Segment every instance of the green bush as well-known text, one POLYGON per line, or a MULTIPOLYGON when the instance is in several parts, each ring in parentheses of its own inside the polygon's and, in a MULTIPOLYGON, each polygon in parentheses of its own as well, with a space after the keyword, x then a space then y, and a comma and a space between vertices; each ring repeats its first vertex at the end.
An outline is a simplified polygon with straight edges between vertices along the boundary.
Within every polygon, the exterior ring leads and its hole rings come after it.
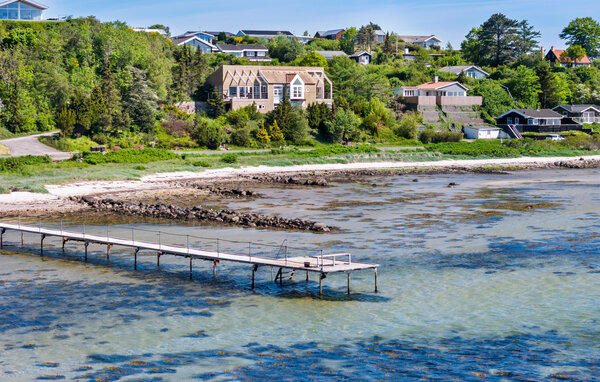
POLYGON ((503 145, 499 141, 477 140, 473 142, 448 142, 433 144, 428 144, 426 147, 428 151, 437 152, 442 154, 453 155, 480 156, 507 157, 515 157, 520 155, 521 150, 503 145))
POLYGON ((223 154, 221 158, 221 160, 222 162, 230 164, 237 163, 237 155, 229 153, 230 154, 223 154))
POLYGON ((381 151, 374 146, 366 145, 353 146, 333 145, 323 146, 310 151, 306 151, 300 152, 298 154, 305 157, 317 157, 332 156, 350 154, 368 154, 377 153, 381 151))
POLYGON ((97 153, 86 153, 84 156, 84 161, 89 164, 114 163, 147 163, 155 161, 169 160, 177 158, 177 155, 168 150, 148 148, 146 149, 128 149, 112 151, 105 154, 97 153))
POLYGON ((420 141, 425 144, 431 143, 454 142, 459 142, 463 137, 462 133, 457 133, 446 131, 436 131, 429 129, 420 133, 419 138, 420 141))
POLYGON ((206 168, 211 167, 211 164, 209 162, 205 161, 195 161, 197 162, 192 162, 192 165, 196 167, 202 167, 206 168))
POLYGON ((25 166, 47 164, 52 162, 49 156, 24 156, 22 157, 0 158, 0 172, 17 173, 25 171, 25 166))

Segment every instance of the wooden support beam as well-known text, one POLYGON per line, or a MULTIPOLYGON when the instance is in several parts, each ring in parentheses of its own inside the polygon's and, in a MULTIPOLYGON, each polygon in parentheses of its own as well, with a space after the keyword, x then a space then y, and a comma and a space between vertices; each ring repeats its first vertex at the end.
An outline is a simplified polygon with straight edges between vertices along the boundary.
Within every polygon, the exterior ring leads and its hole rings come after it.
POLYGON ((322 288, 322 280, 326 278, 326 275, 323 273, 322 272, 319 278, 319 296, 321 299, 323 295, 322 288))
POLYGON ((377 269, 376 267, 374 271, 375 285, 375 293, 378 293, 378 274, 377 269))
POLYGON ((252 282, 251 289, 254 290, 255 286, 255 273, 258 269, 258 265, 254 265, 252 272, 252 282))
POLYGON ((158 252, 157 255, 157 268, 161 269, 160 268, 160 257, 162 256, 162 252, 158 252))
POLYGON ((6 230, 4 227, 1 231, 0 236, 0 248, 3 248, 3 236, 6 231, 6 230))
POLYGON ((189 258, 189 263, 190 273, 189 278, 190 276, 190 280, 193 280, 193 264, 192 262, 193 258, 191 255, 189 258))
POLYGON ((135 249, 134 256, 134 270, 137 270, 137 259, 138 253, 140 250, 139 246, 138 248, 135 249))
POLYGON ((279 268, 279 269, 276 275, 274 280, 272 280, 276 283, 279 277, 280 278, 282 274, 282 268, 279 268))
POLYGON ((217 265, 219 262, 218 260, 214 260, 213 263, 213 276, 215 280, 217 278, 216 273, 216 269, 217 265))
POLYGON ((21 248, 25 247, 24 246, 24 232, 21 232, 21 248))
POLYGON ((306 271, 306 282, 310 281, 309 280, 309 271, 306 271))
POLYGON ((41 257, 45 256, 44 255, 44 251, 43 244, 46 237, 45 233, 44 235, 43 233, 41 236, 41 257))
POLYGON ((86 264, 88 260, 88 250, 89 242, 87 241, 84 242, 85 251, 84 260, 86 264))
POLYGON ((350 286, 350 272, 348 272, 347 275, 347 291, 349 297, 351 293, 350 286))
POLYGON ((65 245, 67 241, 67 239, 63 237, 62 240, 62 252, 64 256, 65 253, 65 245))
POLYGON ((107 261, 110 260, 110 249, 112 248, 112 244, 108 244, 107 246, 107 250, 106 255, 107 261))

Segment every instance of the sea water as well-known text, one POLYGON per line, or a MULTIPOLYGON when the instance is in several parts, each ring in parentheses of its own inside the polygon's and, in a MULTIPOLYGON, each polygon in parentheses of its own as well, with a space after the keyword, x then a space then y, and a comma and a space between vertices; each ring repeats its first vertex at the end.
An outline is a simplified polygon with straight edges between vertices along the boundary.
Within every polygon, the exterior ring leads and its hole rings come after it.
MULTIPOLYGON (((105 247, 89 245, 89 262, 84 264, 82 243, 68 243, 63 254, 60 239, 45 239, 45 258, 39 256, 40 236, 26 235, 24 249, 16 232, 5 234, 5 247, 0 256, 0 380, 262 380, 378 380, 427 379, 490 380, 600 379, 600 170, 523 171, 510 174, 395 175, 365 178, 324 188, 263 185, 254 188, 262 197, 250 200, 238 199, 213 202, 214 206, 321 221, 340 230, 326 234, 238 228, 134 219, 115 222, 109 227, 79 216, 77 221, 63 222, 64 229, 155 241, 152 231, 161 230, 161 241, 174 243, 190 234, 193 246, 213 246, 216 238, 240 241, 235 243, 220 242, 220 251, 248 251, 247 241, 274 245, 253 251, 280 252, 287 244, 290 256, 303 253, 291 247, 324 248, 326 253, 351 252, 355 261, 379 263, 379 293, 374 293, 373 271, 351 273, 351 296, 346 295, 346 275, 329 275, 324 281, 324 299, 318 299, 318 275, 286 277, 282 286, 272 281, 277 270, 261 267, 256 275, 256 289, 250 290, 251 266, 220 263, 213 278, 212 263, 196 261, 191 282, 187 260, 163 256, 158 270, 154 253, 141 253, 134 272, 132 249, 113 248, 107 261, 105 247)), ((42 226, 58 227, 59 221, 44 219, 42 226)))

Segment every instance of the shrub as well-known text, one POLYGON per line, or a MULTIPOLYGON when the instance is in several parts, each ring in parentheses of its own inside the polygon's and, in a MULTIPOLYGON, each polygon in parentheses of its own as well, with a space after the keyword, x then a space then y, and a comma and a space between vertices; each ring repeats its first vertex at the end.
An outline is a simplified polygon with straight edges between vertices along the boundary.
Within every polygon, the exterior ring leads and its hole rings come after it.
POLYGON ((209 162, 205 161, 195 161, 197 162, 192 162, 192 165, 196 167, 203 167, 207 168, 212 166, 211 165, 209 162))
POLYGON ((434 131, 430 129, 422 132, 419 137, 419 140, 425 144, 431 143, 454 142, 459 142, 463 137, 462 133, 458 133, 443 131, 434 131))
POLYGON ((146 149, 126 149, 108 152, 107 154, 95 153, 86 153, 84 156, 84 161, 90 164, 113 163, 147 163, 155 161, 168 160, 177 158, 177 155, 168 150, 148 148, 146 149))
POLYGON ((498 141, 477 140, 471 143, 469 142, 447 142, 427 145, 427 150, 443 154, 454 155, 479 156, 508 157, 520 156, 520 150, 503 145, 498 141))
POLYGON ((230 164, 237 163, 237 155, 229 153, 230 154, 223 154, 221 158, 221 160, 222 162, 230 164))
POLYGON ((305 151, 297 153, 302 156, 309 157, 315 157, 332 156, 350 154, 368 154, 377 153, 381 151, 373 146, 368 145, 350 146, 344 146, 339 144, 337 145, 332 145, 320 147, 316 149, 309 151, 305 151))
POLYGON ((0 158, 0 172, 17 173, 22 172, 25 168, 25 166, 46 164, 52 162, 49 156, 24 156, 21 157, 0 158))
POLYGON ((202 146, 206 147, 210 149, 216 149, 223 143, 225 139, 223 130, 218 121, 197 117, 194 129, 192 133, 192 137, 197 140, 198 144, 202 146))

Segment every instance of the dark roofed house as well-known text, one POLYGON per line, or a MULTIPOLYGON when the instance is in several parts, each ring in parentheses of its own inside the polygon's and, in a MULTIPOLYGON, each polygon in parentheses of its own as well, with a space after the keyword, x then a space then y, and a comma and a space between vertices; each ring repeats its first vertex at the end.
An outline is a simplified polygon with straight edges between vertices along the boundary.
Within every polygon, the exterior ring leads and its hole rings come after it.
POLYGON ((561 114, 566 117, 572 118, 574 121, 585 124, 600 123, 600 106, 596 105, 584 104, 580 104, 578 105, 562 105, 556 106, 553 110, 561 114))
POLYGON ((48 7, 34 1, 28 0, 12 0, 4 1, 0 0, 0 20, 10 20, 33 21, 38 21, 42 20, 42 14, 48 7))
POLYGON ((210 35, 215 36, 215 38, 219 38, 217 37, 222 33, 224 33, 226 37, 230 37, 235 35, 229 32, 223 31, 203 31, 203 33, 210 35))
POLYGON ((471 65, 467 65, 465 66, 448 66, 440 69, 441 72, 445 72, 452 73, 458 76, 459 74, 464 72, 466 76, 471 78, 478 79, 485 79, 490 75, 485 71, 477 66, 471 65))
POLYGON ((339 40, 343 37, 342 36, 345 31, 345 29, 331 29, 333 30, 323 31, 318 31, 315 35, 314 37, 317 38, 327 39, 334 40, 339 40))
POLYGON ((359 64, 366 65, 370 64, 372 59, 372 54, 368 52, 364 51, 360 52, 357 52, 349 56, 349 58, 359 63, 359 64))
POLYGON ((207 41, 196 36, 187 37, 183 36, 181 37, 175 37, 171 39, 174 44, 181 46, 191 46, 197 49, 202 51, 204 53, 212 53, 217 51, 217 47, 211 43, 207 41))
POLYGON ((295 37, 293 33, 289 31, 265 30, 240 30, 236 36, 239 37, 244 37, 244 36, 268 39, 275 37, 279 35, 284 35, 288 37, 295 37))
POLYGON ((263 45, 250 45, 252 44, 245 45, 217 44, 218 52, 222 53, 229 54, 239 57, 245 57, 250 61, 254 61, 271 62, 272 60, 268 55, 268 48, 263 45))
POLYGON ((562 115, 550 109, 514 109, 496 118, 496 122, 498 127, 502 128, 513 137, 518 137, 518 133, 528 132, 543 133, 554 133, 573 130, 582 130, 582 125, 576 122, 571 118, 562 115))
POLYGON ((430 49, 434 47, 439 47, 442 41, 434 35, 424 36, 401 35, 399 38, 408 43, 419 45, 427 49, 430 49))

